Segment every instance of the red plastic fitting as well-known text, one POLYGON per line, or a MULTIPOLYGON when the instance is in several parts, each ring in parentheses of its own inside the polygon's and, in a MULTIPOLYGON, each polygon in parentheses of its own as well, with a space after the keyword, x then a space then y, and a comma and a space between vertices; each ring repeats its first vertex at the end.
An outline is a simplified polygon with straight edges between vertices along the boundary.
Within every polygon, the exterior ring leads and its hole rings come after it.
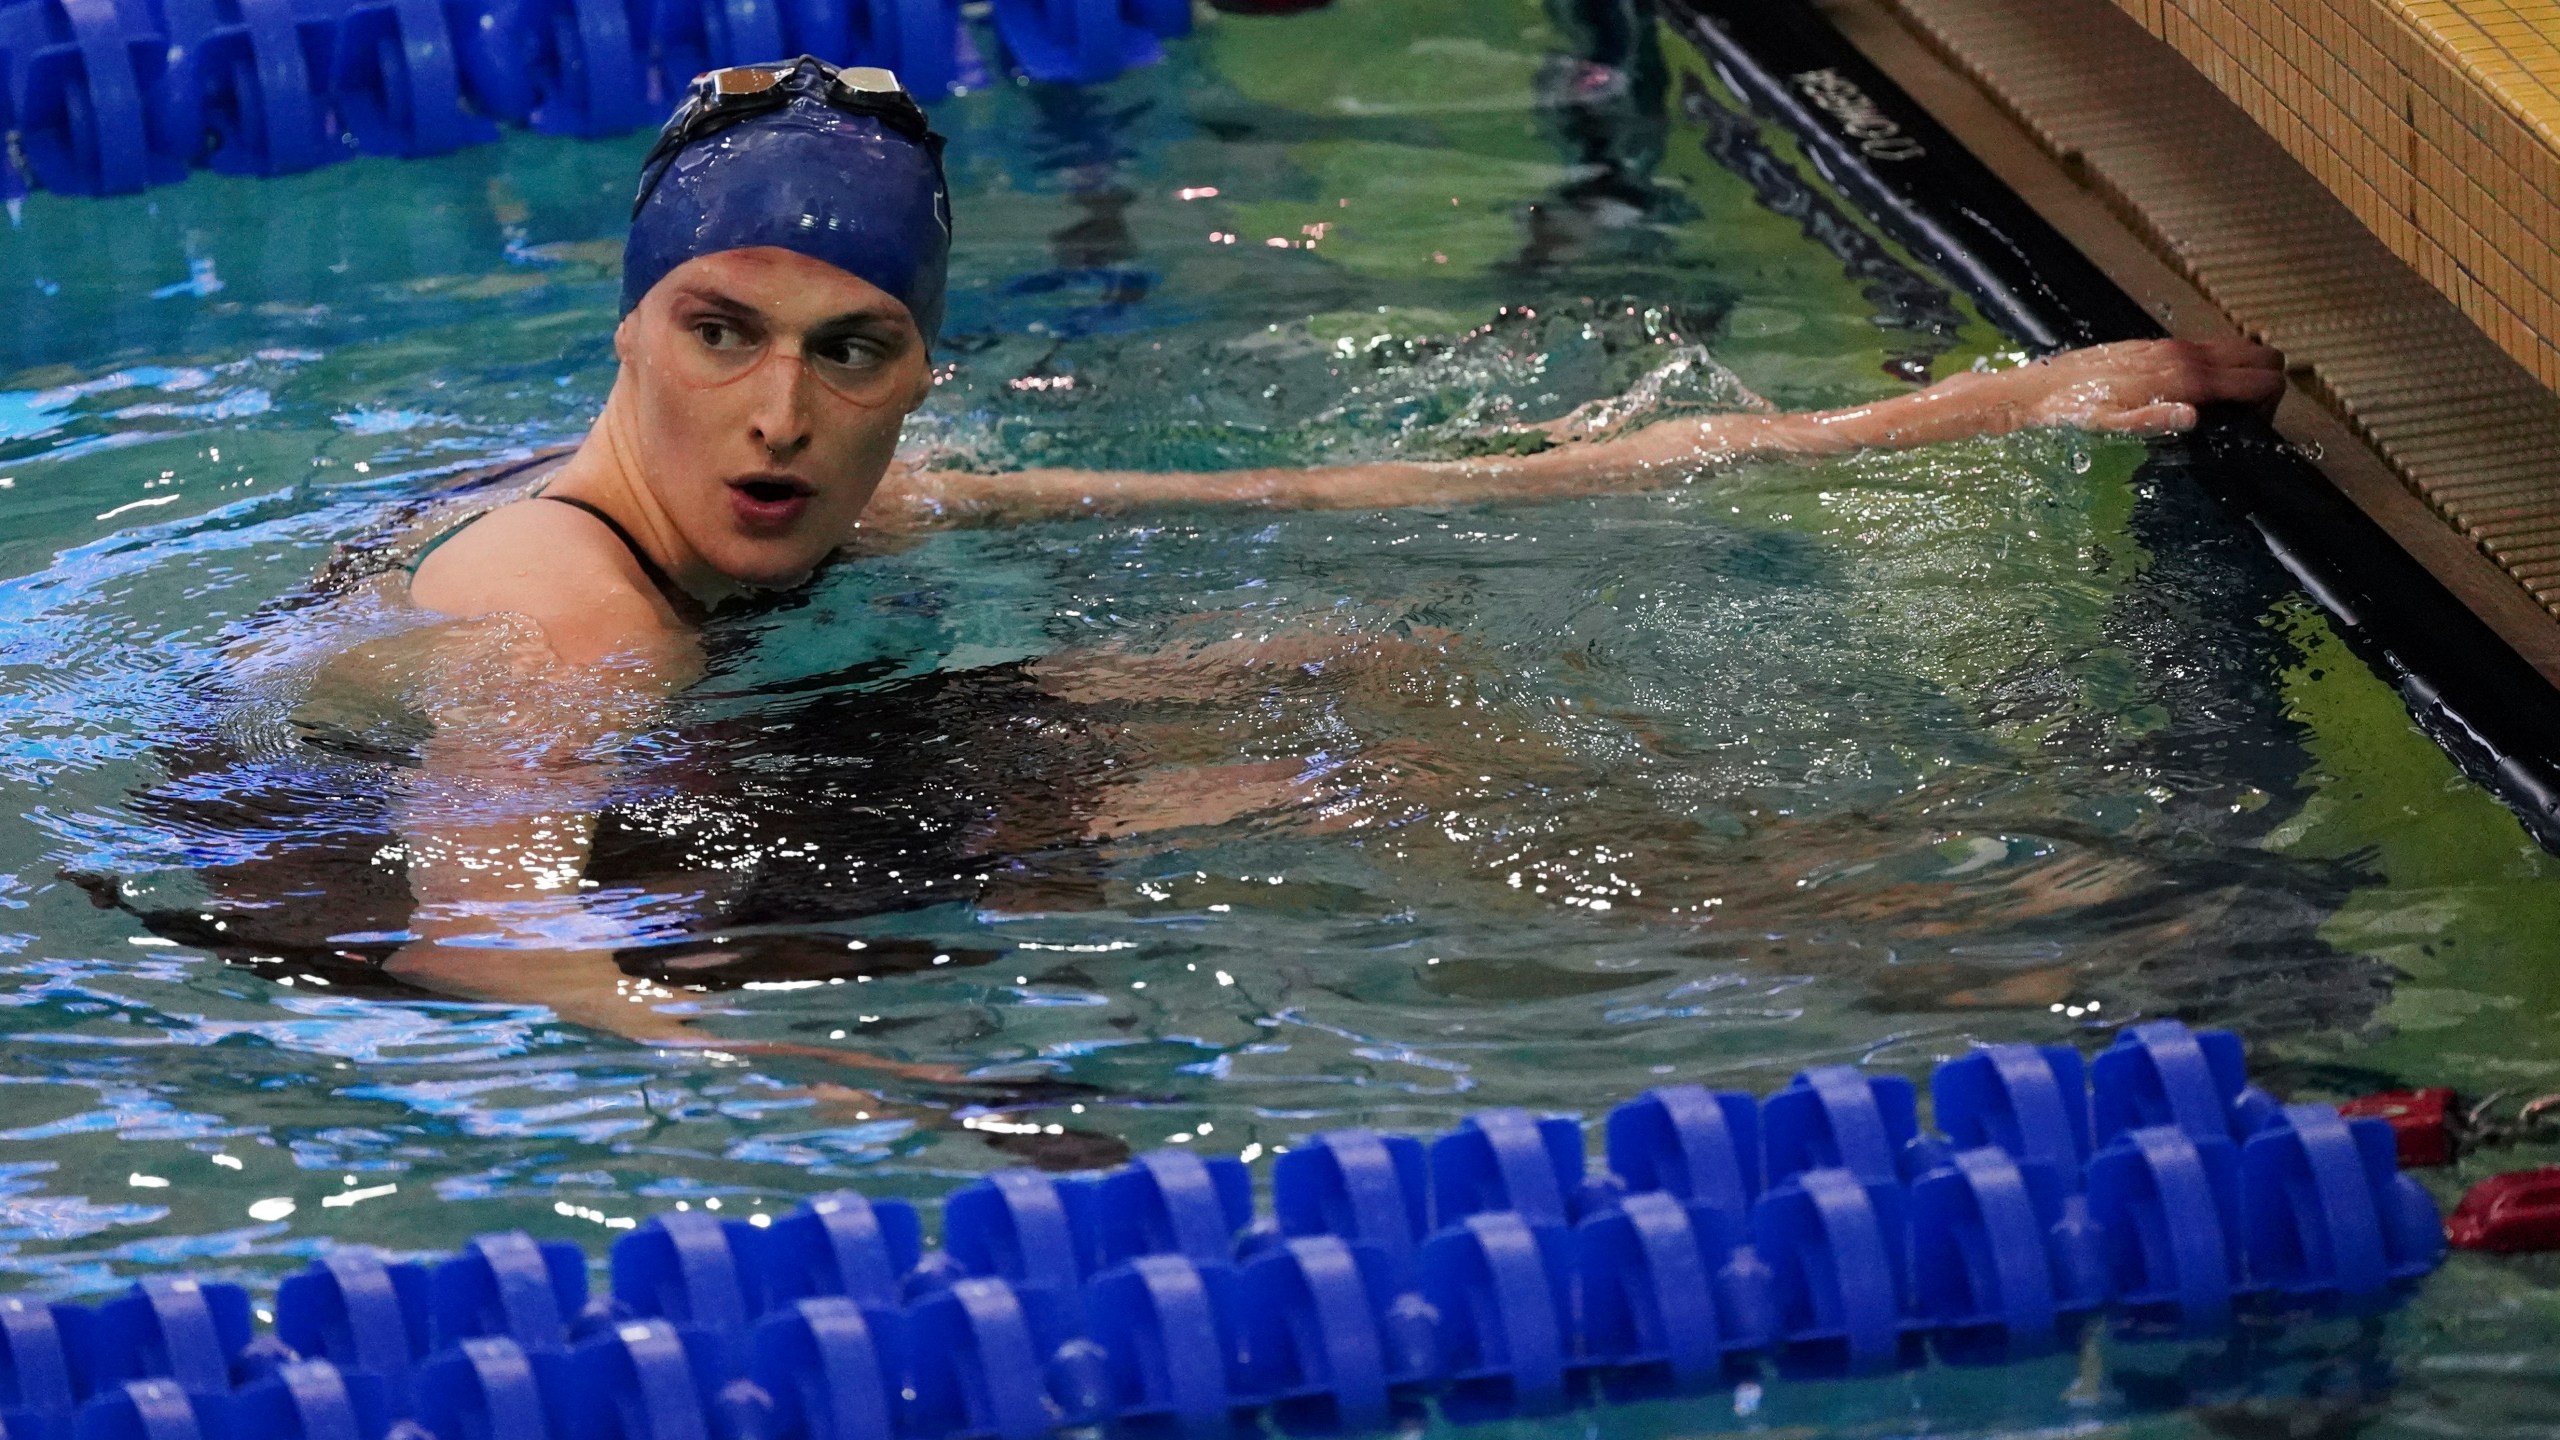
POLYGON ((2560 1167, 2497 1175, 2481 1182, 2465 1194, 2445 1224, 2449 1241, 2456 1247, 2502 1253, 2538 1252, 2560 1249, 2560 1167))
POLYGON ((2338 1106, 2341 1116, 2349 1118, 2378 1118, 2389 1122, 2396 1136, 2399 1164, 2406 1169, 2448 1165, 2455 1159, 2457 1131, 2462 1119, 2455 1091, 2444 1086, 2417 1090, 2385 1092, 2350 1100, 2338 1106))

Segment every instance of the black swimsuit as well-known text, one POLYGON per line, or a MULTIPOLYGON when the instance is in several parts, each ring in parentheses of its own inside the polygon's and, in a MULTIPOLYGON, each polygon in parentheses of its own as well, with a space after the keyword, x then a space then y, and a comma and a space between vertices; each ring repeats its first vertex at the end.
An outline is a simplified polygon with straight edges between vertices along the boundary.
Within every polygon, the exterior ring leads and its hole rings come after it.
MULTIPOLYGON (((934 907, 1062 910, 1102 905, 1107 860, 1083 833, 1115 758, 1080 707, 1047 694, 1017 665, 864 682, 856 676, 813 692, 777 696, 748 718, 678 719, 647 756, 631 760, 596 821, 583 877, 649 924, 613 955, 627 974, 709 987, 930 967, 938 953, 968 965, 997 957, 873 930, 864 920, 934 907)), ((129 798, 130 811, 164 832, 192 837, 188 882, 170 893, 157 866, 65 872, 100 905, 129 912, 152 934, 267 974, 317 974, 348 992, 404 992, 377 968, 405 944, 415 910, 403 837, 381 764, 338 747, 271 748, 211 736, 160 753, 169 777, 129 798)))
MULTIPOLYGON (((674 983, 710 986, 844 974, 982 962, 999 954, 873 933, 862 951, 848 950, 843 930, 865 918, 934 906, 991 903, 1012 910, 1096 905, 1103 860, 1083 835, 1095 796, 1115 762, 1081 707, 1051 695, 1018 664, 905 676, 851 672, 773 694, 750 718, 678 717, 666 741, 632 762, 597 821, 584 877, 603 887, 658 897, 657 933, 615 953, 626 972, 674 983)), ((167 777, 130 798, 130 809, 167 833, 194 837, 184 900, 154 895, 154 873, 66 872, 97 904, 130 912, 156 935, 269 973, 316 974, 356 991, 412 993, 376 968, 403 945, 415 906, 386 766, 416 765, 413 745, 358 746, 308 733, 284 751, 221 730, 187 737, 158 750, 167 777)), ((407 571, 482 513, 468 515, 411 550, 424 504, 344 547, 309 587, 276 603, 279 610, 320 603, 369 577, 407 571)), ((576 506, 608 527, 679 614, 698 619, 702 610, 608 513, 570 496, 531 496, 576 506)), ((438 508, 558 458, 544 455, 464 482, 432 497, 438 508)))
MULTIPOLYGON (((600 507, 582 499, 538 493, 527 498, 567 505, 586 513, 604 525, 626 549, 642 573, 661 594, 678 616, 692 623, 698 623, 708 614, 704 606, 674 580, 648 553, 621 523, 600 507)), ((436 549, 491 512, 483 511, 455 523, 431 538, 412 555, 403 568, 413 580, 420 566, 436 549)))

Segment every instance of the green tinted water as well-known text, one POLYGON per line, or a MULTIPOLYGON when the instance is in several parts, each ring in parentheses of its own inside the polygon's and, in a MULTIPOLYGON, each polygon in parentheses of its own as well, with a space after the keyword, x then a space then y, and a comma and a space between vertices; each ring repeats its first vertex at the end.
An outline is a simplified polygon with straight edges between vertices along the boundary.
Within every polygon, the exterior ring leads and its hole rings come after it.
MULTIPOLYGON (((462 156, 69 205, 38 196, 0 251, 16 323, 0 341, 0 907, 0 1262, 17 1286, 72 1295, 169 1268, 269 1283, 333 1238, 429 1249, 513 1224, 594 1244, 674 1203, 756 1211, 837 1185, 926 1198, 1000 1164, 1087 1165, 1163 1142, 1252 1157, 1339 1124, 1429 1130, 1490 1104, 1596 1113, 1665 1080, 1767 1089, 1804 1064, 1851 1060, 1912 1074, 1980 1039, 2079 1040, 2164 1012, 2241 1030, 2278 1088, 2308 1098, 2396 1082, 2560 1089, 2549 982, 2560 869, 2446 759, 2256 548, 2192 495, 2178 450, 2052 435, 1723 473, 1671 492, 1530 506, 1244 518, 1201 513, 953 536, 829 573, 801 605, 723 622, 715 677, 640 748, 614 882, 518 927, 610 949, 675 987, 632 991, 723 1036, 970 1070, 983 1086, 886 1085, 820 1054, 668 1054, 516 1008, 374 994, 211 929, 177 944, 57 877, 117 876, 130 904, 219 916, 253 939, 282 912, 341 916, 343 946, 378 941, 361 889, 401 767, 296 744, 293 665, 243 674, 225 653, 254 632, 313 654, 337 616, 260 612, 439 475, 575 436, 608 385, 618 229, 641 145, 514 138, 462 156), (1258 802, 1215 824, 1076 838, 1127 806, 1129 776, 1258 802), (904 875, 892 851, 993 794, 996 818, 904 875), (1040 656, 1093 683, 1035 692, 982 670, 1040 656)), ((1290 22, 1210 21, 1162 67, 1089 92, 1004 87, 945 106, 961 223, 945 377, 914 439, 943 463, 1236 464, 1482 449, 1501 425, 1644 384, 1663 407, 1842 404, 2005 353, 2007 342, 1860 223, 1668 33, 1631 49, 1510 0, 1345 0, 1290 22)), ((1601 1430, 2527 1430, 2549 1424, 2558 1337, 2545 1265, 2461 1259, 2390 1319, 2196 1350, 2127 1346, 2019 1370, 1922 1375, 1595 1414, 1601 1430)))

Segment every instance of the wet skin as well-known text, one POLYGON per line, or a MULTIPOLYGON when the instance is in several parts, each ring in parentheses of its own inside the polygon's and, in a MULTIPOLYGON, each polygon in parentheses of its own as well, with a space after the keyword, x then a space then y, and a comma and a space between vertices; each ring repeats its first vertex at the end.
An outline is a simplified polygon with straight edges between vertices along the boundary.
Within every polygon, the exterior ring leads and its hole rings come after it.
MULTIPOLYGON (((992 475, 914 470, 894 460, 900 427, 931 390, 927 348, 901 302, 854 276, 797 253, 762 247, 697 257, 669 273, 615 330, 621 370, 597 423, 548 488, 551 494, 588 500, 615 516, 692 597, 709 604, 744 590, 796 585, 835 550, 945 526, 1018 522, 1164 506, 1360 508, 1538 498, 1662 487, 1746 456, 1833 454, 2054 426, 2159 437, 2192 427, 2204 403, 2273 404, 2285 385, 2277 352, 2245 341, 2129 342, 2067 353, 2014 370, 1963 374, 1909 395, 1824 413, 1728 415, 1670 421, 1607 440, 1579 440, 1575 416, 1547 428, 1563 444, 1526 456, 1196 474, 1035 470, 992 475)), ((689 629, 603 524, 561 505, 519 504, 501 508, 434 552, 411 586, 415 604, 458 619, 511 612, 534 620, 553 655, 574 665, 630 652, 681 656, 689 629)))
MULTIPOLYGON (((749 589, 790 587, 851 540, 891 465, 903 421, 930 392, 927 350, 903 304, 862 279, 792 252, 759 248, 700 257, 669 273, 615 329, 618 376, 594 429, 547 486, 548 494, 585 500, 613 514, 686 593, 708 604, 749 589)), ((556 657, 573 665, 632 650, 680 657, 688 627, 605 525, 567 506, 522 503, 501 507, 437 550, 412 581, 413 603, 460 619, 510 612, 532 618, 556 657)))
MULTIPOLYGON (((614 332, 620 371, 595 426, 545 488, 611 513, 691 601, 710 606, 744 591, 793 587, 842 549, 896 544, 922 530, 1173 507, 1366 508, 1548 498, 1664 487, 1741 458, 1917 445, 2044 426, 2161 436, 2194 426, 2201 404, 2273 405, 2285 382, 2276 352, 2245 342, 2134 342, 2069 353, 2013 370, 1961 375, 1914 393, 1830 413, 1729 415, 1667 421, 1609 439, 1584 439, 1575 416, 1547 428, 1554 446, 1525 456, 1201 474, 1040 470, 991 475, 916 470, 894 458, 902 424, 931 391, 928 347, 901 302, 863 280, 795 252, 753 248, 696 257, 663 278, 614 332)), ((421 784, 401 821, 419 913, 390 973, 444 993, 546 1005, 563 1018, 659 1044, 716 1045, 631 997, 605 951, 455 945, 503 929, 506 906, 548 894, 573 904, 602 786, 591 752, 700 672, 693 626, 603 523, 569 506, 522 501, 498 508, 437 549, 415 575, 408 598, 496 645, 529 694, 566 694, 528 724, 520 707, 493 729, 486 695, 457 695, 438 714, 421 784), (438 799, 494 782, 529 798, 491 810, 438 799)), ((1147 762, 1077 819, 1094 840, 1202 824, 1307 799, 1287 764, 1228 766, 1147 762)), ((1198 655, 1172 667, 1180 687, 1163 691, 1168 666, 1154 657, 1083 652, 1036 666, 1055 695, 1199 694, 1198 655)), ((825 1050, 826 1059, 924 1080, 956 1080, 950 1072, 825 1050)), ((1365 663, 1394 682, 1393 656, 1369 655, 1365 663)))

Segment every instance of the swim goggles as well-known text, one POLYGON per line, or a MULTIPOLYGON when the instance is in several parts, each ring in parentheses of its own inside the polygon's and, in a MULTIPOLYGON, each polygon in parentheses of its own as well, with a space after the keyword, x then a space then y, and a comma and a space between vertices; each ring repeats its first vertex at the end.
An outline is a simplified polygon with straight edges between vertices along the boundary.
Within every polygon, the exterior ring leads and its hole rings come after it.
POLYGON ((754 117, 783 109, 796 98, 809 97, 843 113, 871 117, 914 143, 939 149, 940 138, 932 133, 924 110, 889 69, 867 66, 840 67, 805 55, 789 61, 727 67, 697 75, 641 165, 641 182, 632 208, 635 218, 675 156, 699 140, 754 117))

